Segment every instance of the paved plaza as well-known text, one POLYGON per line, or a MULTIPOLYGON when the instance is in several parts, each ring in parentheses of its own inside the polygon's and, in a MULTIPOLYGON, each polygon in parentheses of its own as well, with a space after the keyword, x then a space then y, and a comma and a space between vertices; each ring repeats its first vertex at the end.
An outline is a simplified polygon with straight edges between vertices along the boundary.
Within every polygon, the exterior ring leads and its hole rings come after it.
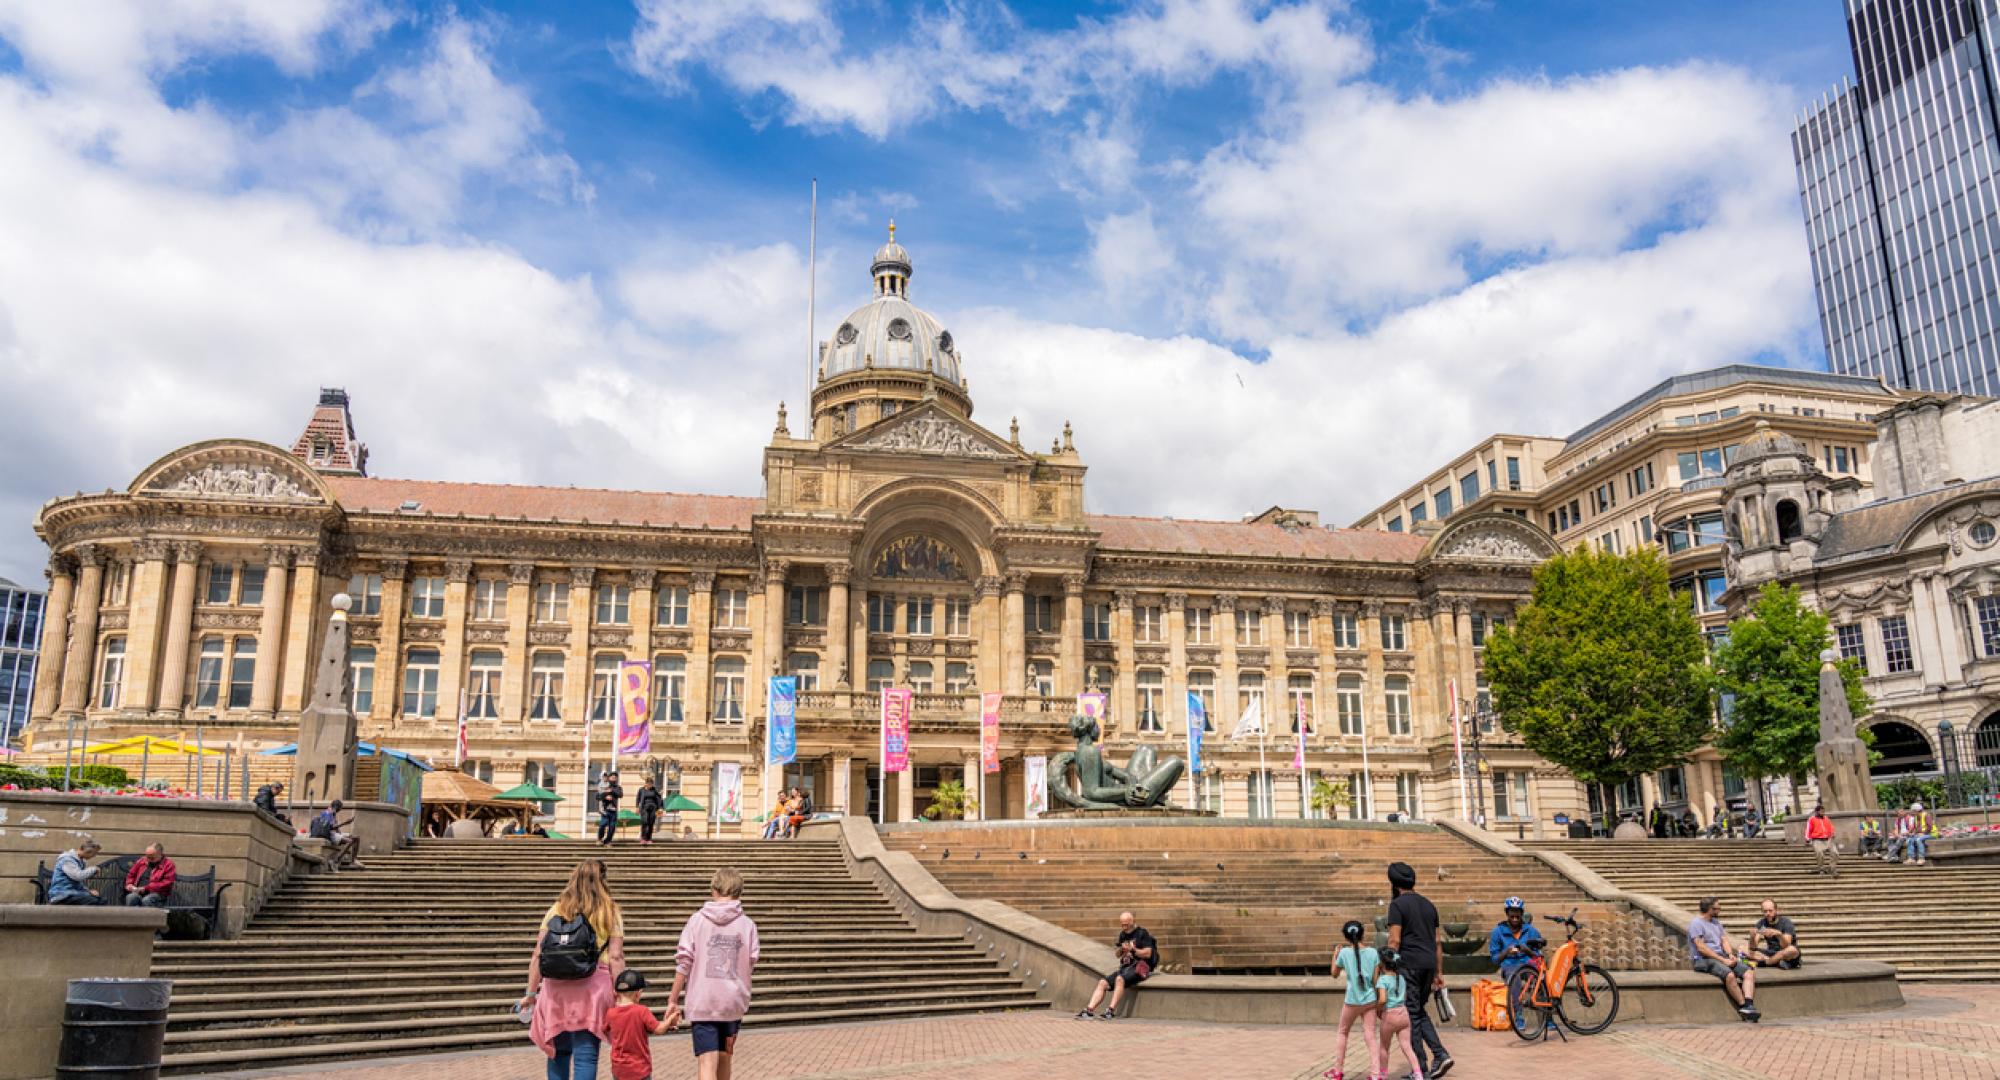
MULTIPOLYGON (((1333 1030, 1121 1021, 1084 1023, 1053 1014, 1037 1013, 746 1031, 735 1074, 748 1080, 849 1080, 853 1078, 950 1078, 954 1080, 1047 1080, 1059 1063, 1061 1073, 1185 1080, 1216 1078, 1317 1078, 1332 1065, 1333 1030)), ((2000 1078, 2000 987, 1965 984, 1908 989, 1909 1006, 1891 1013, 1749 1025, 1705 1026, 1622 1025, 1599 1037, 1529 1045, 1503 1032, 1453 1032, 1447 1039, 1460 1064, 1453 1075, 1471 1080, 1545 1080, 1553 1076, 1589 1076, 1597 1080, 1654 1080, 1665 1077, 1740 1080, 1757 1078, 1977 1080, 2000 1078)), ((312 1077, 316 1080, 537 1080, 545 1074, 540 1053, 527 1049, 231 1075, 242 1077, 312 1077)), ((656 1078, 679 1080, 695 1076, 685 1035, 655 1040, 656 1078)), ((1356 1040, 1350 1047, 1349 1076, 1365 1077, 1367 1061, 1356 1040)))

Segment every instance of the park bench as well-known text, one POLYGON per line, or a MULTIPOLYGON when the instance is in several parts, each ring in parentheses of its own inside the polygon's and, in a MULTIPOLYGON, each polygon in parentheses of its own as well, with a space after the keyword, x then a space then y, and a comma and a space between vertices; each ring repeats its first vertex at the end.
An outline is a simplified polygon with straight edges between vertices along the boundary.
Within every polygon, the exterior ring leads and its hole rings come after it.
MULTIPOLYGON (((170 927, 174 926, 173 915, 199 916, 202 921, 197 936, 212 938, 219 932, 222 894, 230 885, 216 883, 216 868, 212 865, 206 873, 177 875, 174 887, 163 910, 169 913, 170 927)), ((119 856, 99 864, 99 872, 92 881, 102 893, 109 886, 108 904, 119 904, 125 878, 140 856, 119 856)), ((47 905, 52 869, 46 862, 38 862, 34 881, 35 905, 47 905)))

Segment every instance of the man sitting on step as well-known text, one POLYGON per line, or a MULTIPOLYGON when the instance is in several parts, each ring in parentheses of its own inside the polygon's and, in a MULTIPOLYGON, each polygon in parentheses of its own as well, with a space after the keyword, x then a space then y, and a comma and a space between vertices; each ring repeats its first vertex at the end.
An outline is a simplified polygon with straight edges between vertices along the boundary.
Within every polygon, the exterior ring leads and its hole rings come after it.
POLYGON ((358 854, 360 841, 357 835, 343 830, 353 824, 352 816, 343 821, 338 817, 344 805, 341 800, 335 799, 329 804, 328 808, 313 818, 309 826, 309 836, 328 842, 331 851, 330 867, 336 871, 343 866, 359 868, 358 854))
POLYGON ((1762 915, 1751 931, 1751 960, 1760 965, 1788 970, 1797 968, 1801 962, 1801 953, 1797 944, 1795 924, 1792 919, 1779 914, 1775 900, 1766 898, 1762 903, 1762 915))
POLYGON ((1100 979, 1087 1006, 1077 1014, 1077 1019, 1090 1019, 1098 1008, 1108 989, 1111 994, 1110 1005, 1095 1015, 1098 1020, 1113 1020, 1127 990, 1148 978, 1157 968, 1160 959, 1157 943, 1149 931, 1136 925, 1134 914, 1128 911, 1119 916, 1120 932, 1117 942, 1118 969, 1100 979))
POLYGON ((1711 895, 1700 900, 1698 917, 1691 921, 1689 932, 1689 951, 1693 971, 1721 978, 1726 993, 1742 1020, 1755 1023, 1761 1016, 1754 1004, 1755 973, 1752 965, 1744 961, 1741 951, 1723 930, 1721 900, 1711 895))

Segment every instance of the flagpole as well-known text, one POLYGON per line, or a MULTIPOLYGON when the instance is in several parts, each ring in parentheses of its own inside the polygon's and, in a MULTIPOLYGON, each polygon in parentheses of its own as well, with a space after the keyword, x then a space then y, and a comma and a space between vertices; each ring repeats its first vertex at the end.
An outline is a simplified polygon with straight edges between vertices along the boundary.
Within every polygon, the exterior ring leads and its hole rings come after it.
POLYGON ((1357 803, 1365 812, 1362 816, 1362 820, 1372 820, 1372 781, 1369 769, 1368 748, 1368 724, 1364 709, 1362 717, 1361 730, 1362 743, 1361 748, 1362 764, 1361 781, 1365 791, 1351 793, 1351 797, 1363 801, 1357 803))
POLYGON ((589 708, 586 706, 586 720, 584 728, 583 763, 585 786, 584 794, 580 802, 579 836, 583 835, 589 828, 589 817, 595 793, 591 789, 588 777, 588 770, 591 763, 591 741, 593 724, 589 708))
POLYGON ((1183 710, 1184 714, 1183 727, 1184 745, 1186 749, 1185 759, 1189 765, 1189 770, 1185 773, 1188 783, 1188 791, 1187 804, 1190 809, 1194 809, 1198 798, 1197 777, 1194 767, 1196 763, 1193 750, 1193 721, 1192 710, 1188 707, 1191 703, 1191 691, 1183 691, 1183 710))
MULTIPOLYGON (((818 365, 816 335, 816 201, 817 181, 814 177, 811 186, 811 208, 809 214, 809 300, 808 323, 808 376, 806 400, 810 402, 815 385, 818 365)), ((808 410, 808 438, 811 430, 810 410, 808 410)))
POLYGON ((1297 733, 1299 781, 1301 799, 1300 812, 1301 819, 1308 819, 1310 810, 1308 794, 1306 765, 1305 758, 1306 720, 1303 699, 1299 699, 1296 711, 1298 727, 1297 733))
POLYGON ((455 745, 456 766, 462 773, 467 751, 466 739, 468 688, 461 687, 459 696, 455 745))
POLYGON ((1455 759, 1462 818, 1468 821, 1472 821, 1472 813, 1467 788, 1463 747, 1461 710, 1459 705, 1456 678, 1448 680, 1448 689, 1451 699, 1451 715, 1453 726, 1455 759))
POLYGON ((878 690, 878 776, 877 821, 878 826, 885 824, 885 812, 887 796, 886 787, 886 695, 878 690))
POLYGON ((1266 819, 1273 816, 1271 812, 1268 769, 1266 760, 1267 724, 1263 723, 1260 714, 1259 741, 1259 774, 1257 787, 1259 799, 1266 804, 1266 819))

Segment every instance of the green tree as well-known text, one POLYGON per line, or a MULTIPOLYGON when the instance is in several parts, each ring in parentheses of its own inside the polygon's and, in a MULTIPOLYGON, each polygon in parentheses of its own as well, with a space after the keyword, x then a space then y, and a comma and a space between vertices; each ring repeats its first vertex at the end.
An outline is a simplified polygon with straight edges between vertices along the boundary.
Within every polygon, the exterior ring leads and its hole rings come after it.
POLYGON ((1347 806, 1349 801, 1349 783, 1344 779, 1329 780, 1323 777, 1315 777, 1312 782, 1308 798, 1309 807, 1330 819, 1336 817, 1339 810, 1347 806))
MULTIPOLYGON (((1713 661, 1717 687, 1725 696, 1727 716, 1715 743, 1728 764, 1740 775, 1797 777, 1813 772, 1819 732, 1819 688, 1820 654, 1832 645, 1828 617, 1801 604, 1798 589, 1769 583, 1761 589, 1746 615, 1730 624, 1728 639, 1715 651, 1713 661)), ((1872 711, 1858 665, 1847 658, 1838 662, 1850 709, 1857 719, 1872 711)))
POLYGON ((1536 570, 1531 600, 1514 626, 1498 629, 1487 639, 1486 664, 1496 712, 1505 730, 1519 734, 1530 749, 1601 789, 1607 818, 1614 810, 1616 787, 1635 777, 1676 764, 1705 741, 1712 729, 1710 678, 1703 642, 1689 600, 1669 589, 1664 563, 1651 549, 1624 555, 1582 550, 1553 557, 1536 570))
POLYGON ((978 807, 978 800, 969 794, 960 780, 941 780, 933 791, 931 801, 921 815, 928 820, 937 820, 943 818, 965 818, 978 807))

